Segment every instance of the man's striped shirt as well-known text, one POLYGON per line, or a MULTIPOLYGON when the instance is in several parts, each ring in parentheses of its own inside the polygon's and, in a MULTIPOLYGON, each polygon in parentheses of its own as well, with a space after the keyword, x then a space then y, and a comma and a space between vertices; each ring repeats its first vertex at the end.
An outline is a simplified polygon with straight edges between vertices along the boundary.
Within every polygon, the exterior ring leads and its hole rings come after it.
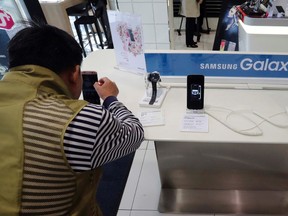
POLYGON ((120 102, 116 100, 109 104, 107 109, 104 107, 99 105, 89 104, 83 108, 71 122, 66 130, 64 137, 64 150, 68 161, 74 171, 79 172, 93 169, 106 163, 124 156, 136 150, 140 145, 143 140, 143 129, 141 124, 137 118, 120 102))

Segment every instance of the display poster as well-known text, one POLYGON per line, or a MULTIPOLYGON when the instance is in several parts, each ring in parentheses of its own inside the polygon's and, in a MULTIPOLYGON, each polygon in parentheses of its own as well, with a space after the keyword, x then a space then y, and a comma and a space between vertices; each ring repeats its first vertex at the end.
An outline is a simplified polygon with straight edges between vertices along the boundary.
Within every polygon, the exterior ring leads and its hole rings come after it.
POLYGON ((161 76, 186 76, 192 74, 201 74, 205 76, 218 77, 227 77, 264 78, 288 78, 288 54, 258 54, 235 52, 227 52, 213 51, 215 52, 187 53, 146 53, 145 55, 147 66, 147 71, 149 72, 158 71, 161 76))
POLYGON ((138 73, 146 73, 146 66, 144 53, 143 42, 143 33, 142 26, 141 17, 137 15, 129 13, 125 13, 117 11, 113 11, 109 10, 108 13, 109 20, 114 48, 115 53, 116 57, 117 65, 120 69, 138 73))
POLYGON ((19 10, 18 5, 14 2, 16 1, 6 0, 1 0, 0 3, 0 56, 0 79, 1 79, 3 75, 4 75, 8 68, 7 49, 7 45, 10 40, 16 33, 18 31, 23 27, 22 20, 22 16, 19 10))
POLYGON ((238 45, 238 19, 236 6, 241 4, 245 2, 245 0, 223 0, 222 3, 220 15, 218 22, 217 29, 215 36, 214 44, 213 46, 213 50, 228 51, 237 51, 239 50, 238 45))

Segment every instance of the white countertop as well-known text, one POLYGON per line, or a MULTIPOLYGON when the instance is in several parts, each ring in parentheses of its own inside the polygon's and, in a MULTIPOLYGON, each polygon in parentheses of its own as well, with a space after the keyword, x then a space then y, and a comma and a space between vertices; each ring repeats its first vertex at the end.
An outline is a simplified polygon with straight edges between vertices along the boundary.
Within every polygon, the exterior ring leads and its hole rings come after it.
MULTIPOLYGON (((259 113, 268 118, 274 115, 277 115, 270 119, 277 123, 288 124, 288 115, 285 108, 288 107, 288 90, 263 90, 215 88, 205 88, 205 101, 204 103, 206 108, 211 107, 218 110, 215 115, 225 119, 229 117, 230 122, 235 128, 251 127, 250 120, 240 117, 244 113, 250 113, 251 119, 257 123, 264 135, 254 136, 243 135, 233 131, 209 115, 209 133, 180 132, 182 117, 186 111, 186 87, 175 88, 171 87, 160 109, 164 113, 165 119, 165 125, 159 126, 145 127, 145 136, 146 140, 177 141, 187 142, 232 143, 273 144, 288 144, 288 127, 282 128, 273 125, 267 122, 262 122, 252 111, 259 113), (229 110, 233 110, 232 114, 229 110)), ((118 98, 136 115, 141 111, 150 109, 148 108, 140 107, 138 103, 143 96, 145 91, 145 87, 144 76, 125 71, 121 71, 116 68, 116 62, 113 50, 99 50, 90 54, 85 58, 82 66, 82 70, 93 70, 97 71, 99 77, 106 76, 117 83, 120 91, 118 98)))

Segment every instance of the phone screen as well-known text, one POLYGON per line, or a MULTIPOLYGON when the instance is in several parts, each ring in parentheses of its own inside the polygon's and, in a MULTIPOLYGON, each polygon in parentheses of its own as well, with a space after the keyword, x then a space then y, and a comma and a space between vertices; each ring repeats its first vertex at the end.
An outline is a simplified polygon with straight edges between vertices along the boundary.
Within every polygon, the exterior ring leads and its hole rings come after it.
POLYGON ((191 96, 191 100, 194 101, 200 101, 202 98, 202 92, 201 94, 202 90, 201 92, 202 87, 201 84, 191 84, 190 89, 191 87, 191 93, 190 91, 191 96))
POLYGON ((93 71, 82 71, 83 83, 82 89, 83 93, 83 98, 90 103, 96 104, 100 104, 100 98, 93 85, 94 85, 95 82, 98 82, 98 77, 97 72, 93 71))
POLYGON ((204 105, 204 76, 202 75, 188 75, 187 78, 187 108, 190 109, 203 109, 204 105))

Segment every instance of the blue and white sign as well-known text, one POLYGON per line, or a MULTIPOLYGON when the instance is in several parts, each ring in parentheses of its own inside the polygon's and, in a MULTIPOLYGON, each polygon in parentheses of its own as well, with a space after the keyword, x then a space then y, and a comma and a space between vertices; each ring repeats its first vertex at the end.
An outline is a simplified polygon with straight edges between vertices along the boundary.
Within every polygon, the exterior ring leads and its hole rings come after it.
POLYGON ((205 76, 218 77, 227 77, 268 78, 288 78, 288 55, 282 54, 257 54, 230 52, 213 52, 209 53, 145 53, 147 72, 157 71, 160 72, 161 76, 186 76, 190 74, 201 74, 205 76))

